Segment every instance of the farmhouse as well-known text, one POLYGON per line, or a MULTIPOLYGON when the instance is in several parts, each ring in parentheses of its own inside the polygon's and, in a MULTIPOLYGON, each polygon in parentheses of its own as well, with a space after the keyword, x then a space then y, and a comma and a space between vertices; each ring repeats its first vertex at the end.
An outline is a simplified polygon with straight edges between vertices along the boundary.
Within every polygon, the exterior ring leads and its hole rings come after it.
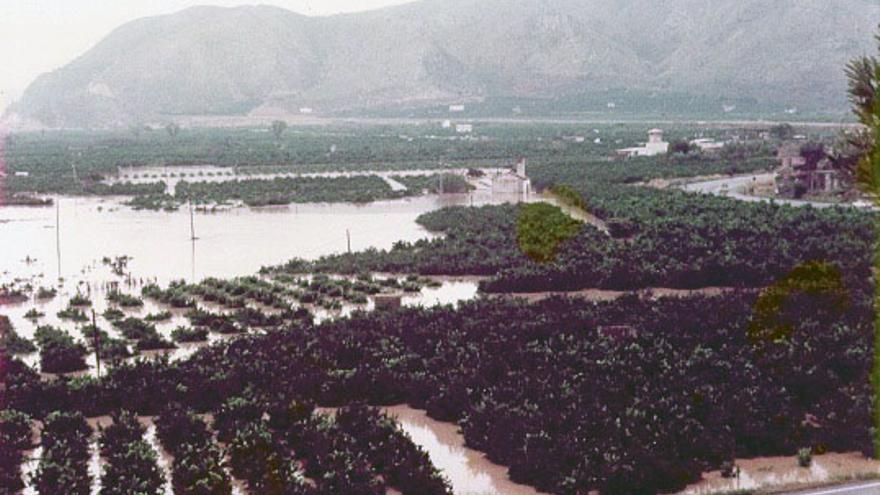
POLYGON ((777 172, 777 188, 780 195, 784 197, 799 197, 804 194, 827 193, 838 192, 841 188, 841 181, 840 174, 828 158, 823 158, 811 165, 801 151, 801 146, 796 143, 789 143, 780 147, 777 156, 780 166, 777 172))
POLYGON ((473 125, 471 124, 456 124, 455 129, 457 133, 462 134, 469 134, 473 132, 473 125))
POLYGON ((707 153, 720 151, 725 145, 710 138, 701 138, 690 141, 691 146, 701 149, 699 150, 707 153))
POLYGON ((780 173, 790 172, 804 166, 806 163, 806 159, 801 154, 801 146, 795 143, 788 143, 778 148, 777 157, 780 163, 780 173))
POLYGON ((640 147, 625 148, 617 150, 617 156, 626 158, 644 156, 654 156, 668 153, 669 143, 663 140, 663 130, 654 128, 650 130, 648 142, 644 146, 640 147))
POLYGON ((513 169, 495 174, 492 178, 492 193, 513 194, 527 195, 530 190, 530 181, 526 173, 526 160, 521 158, 513 169))

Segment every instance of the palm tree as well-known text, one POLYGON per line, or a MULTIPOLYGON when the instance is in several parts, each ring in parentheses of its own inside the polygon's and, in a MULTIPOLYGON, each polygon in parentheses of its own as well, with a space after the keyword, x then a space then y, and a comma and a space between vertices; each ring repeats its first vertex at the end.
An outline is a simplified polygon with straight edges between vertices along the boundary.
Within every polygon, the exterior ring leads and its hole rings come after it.
MULTIPOLYGON (((854 176, 858 186, 865 192, 879 198, 880 186, 880 153, 877 149, 877 144, 880 140, 880 99, 876 98, 880 87, 880 59, 870 56, 864 56, 853 60, 845 67, 848 80, 848 93, 854 114, 865 127, 849 134, 845 139, 845 145, 849 147, 853 156, 839 158, 838 162, 856 166, 854 176)), ((876 36, 878 47, 878 53, 880 53, 880 31, 876 36)))
MULTIPOLYGON (((877 95, 880 84, 880 59, 866 56, 854 60, 847 65, 846 73, 849 80, 848 90, 854 113, 865 128, 857 132, 855 138, 849 142, 862 150, 855 173, 856 182, 864 192, 873 196, 875 202, 880 205, 880 153, 880 100, 877 95)), ((871 377, 874 397, 873 406, 874 432, 873 437, 875 457, 880 458, 880 292, 875 300, 874 361, 871 377)), ((880 268, 880 243, 875 248, 875 274, 880 268)), ((880 54, 880 31, 876 36, 880 54)))

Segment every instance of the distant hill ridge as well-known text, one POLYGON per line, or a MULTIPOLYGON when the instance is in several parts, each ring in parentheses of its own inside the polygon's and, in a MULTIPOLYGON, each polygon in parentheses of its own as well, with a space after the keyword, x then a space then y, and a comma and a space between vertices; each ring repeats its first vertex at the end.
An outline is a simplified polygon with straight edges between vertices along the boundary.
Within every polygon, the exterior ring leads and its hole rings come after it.
POLYGON ((414 107, 496 97, 523 98, 570 97, 623 88, 663 94, 687 94, 720 100, 744 98, 830 112, 841 112, 846 108, 843 67, 847 59, 873 51, 873 32, 880 18, 879 0, 508 0, 427 0, 368 12, 312 18, 275 7, 195 7, 174 14, 137 20, 119 27, 88 52, 62 68, 39 77, 10 111, 50 126, 114 126, 165 118, 175 115, 226 115, 314 108, 322 112, 355 111, 385 107, 414 107))

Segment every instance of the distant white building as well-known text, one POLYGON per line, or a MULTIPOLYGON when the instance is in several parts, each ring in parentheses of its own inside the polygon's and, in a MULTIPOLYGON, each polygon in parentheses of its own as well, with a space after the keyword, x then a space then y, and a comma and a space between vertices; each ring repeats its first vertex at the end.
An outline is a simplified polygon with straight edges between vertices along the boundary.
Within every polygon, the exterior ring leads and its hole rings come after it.
POLYGON ((14 175, 16 176, 14 177, 29 177, 29 172, 25 171, 16 171, 14 175))
POLYGON ((448 129, 452 127, 452 123, 451 120, 445 120, 441 123, 441 127, 444 129, 448 129))
POLYGON ((460 113, 465 111, 465 105, 460 104, 456 104, 454 105, 450 105, 449 108, 449 112, 452 113, 460 113))
POLYGON ((640 147, 625 148, 617 150, 617 155, 623 157, 655 156, 668 153, 669 143, 663 140, 663 130, 654 128, 650 130, 648 142, 644 146, 640 147))
POLYGON ((474 128, 472 124, 456 124, 455 129, 457 133, 462 134, 468 134, 472 133, 474 128))
POLYGON ((299 108, 299 113, 302 114, 312 114, 314 113, 314 109, 310 107, 303 107, 299 108))
POLYGON ((726 145, 723 143, 717 142, 713 139, 709 138, 700 138, 700 139, 691 140, 690 144, 695 147, 699 148, 703 152, 713 152, 721 150, 726 145))
POLYGON ((520 159, 512 170, 497 173, 492 178, 492 193, 528 195, 530 189, 530 181, 526 173, 526 159, 520 159))

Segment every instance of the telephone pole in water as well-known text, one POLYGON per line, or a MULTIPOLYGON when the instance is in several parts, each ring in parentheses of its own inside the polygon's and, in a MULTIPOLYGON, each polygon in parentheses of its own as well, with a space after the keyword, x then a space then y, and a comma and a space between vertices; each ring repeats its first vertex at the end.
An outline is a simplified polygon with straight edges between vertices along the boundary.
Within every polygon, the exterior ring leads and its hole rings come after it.
POLYGON ((58 277, 59 283, 62 279, 61 264, 61 257, 60 234, 60 198, 56 198, 56 249, 57 261, 58 277))
POLYGON ((99 330, 96 324, 96 319, 95 310, 93 309, 91 310, 92 316, 92 321, 93 341, 96 363, 96 375, 100 378, 100 339, 99 330))

